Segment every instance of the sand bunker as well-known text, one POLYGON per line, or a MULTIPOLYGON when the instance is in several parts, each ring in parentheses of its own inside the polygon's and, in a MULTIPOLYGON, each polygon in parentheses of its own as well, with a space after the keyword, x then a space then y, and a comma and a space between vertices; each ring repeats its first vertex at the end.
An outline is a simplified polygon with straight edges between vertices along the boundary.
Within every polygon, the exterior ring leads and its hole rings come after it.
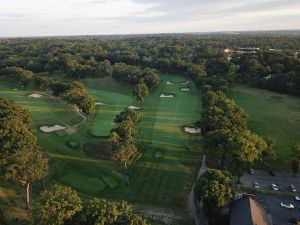
POLYGON ((16 91, 19 89, 15 88, 12 90, 16 91))
POLYGON ((171 94, 169 94, 165 95, 167 94, 162 94, 161 93, 160 98, 172 98, 175 96, 171 94))
POLYGON ((190 83, 190 81, 185 81, 187 82, 182 82, 181 84, 185 85, 190 83))
POLYGON ((47 133, 59 130, 62 130, 66 128, 66 127, 59 125, 56 125, 52 126, 44 126, 40 127, 40 130, 47 133))
POLYGON ((140 108, 135 106, 129 106, 128 109, 137 110, 141 109, 140 108))
POLYGON ((175 83, 168 81, 166 83, 167 85, 171 85, 175 83))
POLYGON ((181 88, 181 91, 189 92, 190 90, 190 88, 181 88))
POLYGON ((196 128, 188 127, 184 127, 184 131, 188 133, 195 134, 197 134, 201 133, 201 128, 195 127, 196 128))
POLYGON ((94 104, 97 106, 98 105, 106 105, 104 103, 98 102, 94 104))
POLYGON ((41 98, 43 96, 39 94, 31 94, 27 96, 30 96, 28 97, 37 98, 41 98))

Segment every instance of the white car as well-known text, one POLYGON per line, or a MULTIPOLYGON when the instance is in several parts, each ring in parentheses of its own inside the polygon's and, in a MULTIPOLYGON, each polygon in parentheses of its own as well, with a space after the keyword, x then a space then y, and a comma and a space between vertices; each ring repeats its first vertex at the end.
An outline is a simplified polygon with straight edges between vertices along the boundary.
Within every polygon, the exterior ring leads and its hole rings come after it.
POLYGON ((283 203, 280 203, 281 207, 290 209, 294 209, 294 205, 293 204, 285 203, 287 204, 283 203))
POLYGON ((300 201, 300 197, 298 196, 294 196, 294 198, 296 201, 300 201))
POLYGON ((294 185, 290 185, 291 191, 293 192, 297 192, 297 190, 295 186, 294 185))
POLYGON ((273 190, 278 191, 279 190, 276 184, 272 184, 271 186, 273 190))

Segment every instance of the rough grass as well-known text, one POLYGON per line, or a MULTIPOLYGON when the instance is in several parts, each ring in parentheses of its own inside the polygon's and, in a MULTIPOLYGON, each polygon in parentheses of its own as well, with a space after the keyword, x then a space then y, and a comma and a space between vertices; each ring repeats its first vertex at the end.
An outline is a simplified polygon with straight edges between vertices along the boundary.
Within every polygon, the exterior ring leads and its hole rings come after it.
POLYGON ((292 157, 291 146, 296 142, 300 142, 300 99, 298 98, 261 89, 253 88, 247 86, 235 85, 230 94, 230 95, 236 102, 240 106, 245 109, 249 116, 248 123, 250 129, 263 136, 267 136, 277 139, 274 148, 278 157, 276 161, 274 161, 272 165, 273 169, 278 170, 284 169, 285 170, 290 170, 290 164, 292 157))

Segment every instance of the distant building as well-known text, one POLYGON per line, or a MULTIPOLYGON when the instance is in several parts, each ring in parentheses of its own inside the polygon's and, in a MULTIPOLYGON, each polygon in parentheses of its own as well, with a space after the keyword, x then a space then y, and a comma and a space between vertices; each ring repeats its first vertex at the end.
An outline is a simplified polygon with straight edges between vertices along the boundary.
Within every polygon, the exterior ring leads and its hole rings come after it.
POLYGON ((234 201, 233 201, 230 207, 230 225, 272 225, 272 220, 270 215, 266 213, 266 212, 262 206, 257 202, 253 196, 244 196, 234 201))

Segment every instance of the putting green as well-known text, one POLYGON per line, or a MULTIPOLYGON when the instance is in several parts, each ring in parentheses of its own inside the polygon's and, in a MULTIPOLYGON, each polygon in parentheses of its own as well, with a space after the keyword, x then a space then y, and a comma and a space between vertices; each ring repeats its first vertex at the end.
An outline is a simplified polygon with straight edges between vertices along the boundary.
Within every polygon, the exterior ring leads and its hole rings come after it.
POLYGON ((96 111, 93 115, 92 121, 89 123, 91 124, 90 131, 92 135, 97 137, 106 136, 110 134, 111 129, 115 126, 114 121, 115 116, 129 106, 132 102, 132 97, 124 94, 113 91, 99 90, 92 88, 88 87, 89 93, 95 96, 97 101, 105 104, 96 106, 96 111))
POLYGON ((104 190, 106 187, 105 183, 103 182, 98 178, 94 177, 90 177, 76 173, 69 173, 62 177, 60 181, 67 184, 86 193, 90 193, 91 194, 104 190))

